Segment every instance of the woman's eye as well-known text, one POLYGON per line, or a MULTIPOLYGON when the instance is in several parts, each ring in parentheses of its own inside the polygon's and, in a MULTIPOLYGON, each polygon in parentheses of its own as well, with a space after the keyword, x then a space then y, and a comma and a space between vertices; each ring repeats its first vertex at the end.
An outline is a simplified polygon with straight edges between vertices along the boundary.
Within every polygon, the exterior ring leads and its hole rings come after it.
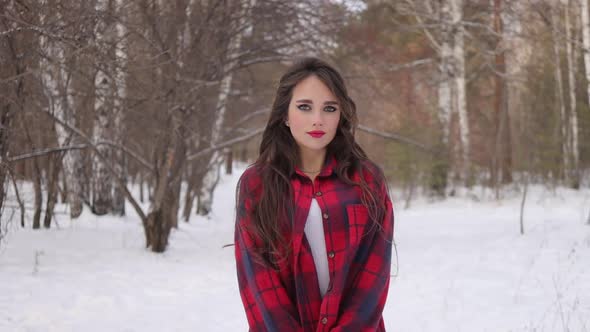
POLYGON ((325 111, 330 112, 335 112, 337 109, 335 107, 331 106, 328 106, 324 108, 325 111))
POLYGON ((297 107, 299 110, 306 111, 311 109, 311 107, 307 104, 299 104, 301 105, 297 105, 297 107))

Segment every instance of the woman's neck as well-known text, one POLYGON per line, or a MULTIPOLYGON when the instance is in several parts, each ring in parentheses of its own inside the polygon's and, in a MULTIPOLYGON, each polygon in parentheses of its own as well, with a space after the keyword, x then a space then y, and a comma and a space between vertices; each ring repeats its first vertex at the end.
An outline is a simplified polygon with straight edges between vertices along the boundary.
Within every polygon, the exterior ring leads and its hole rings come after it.
POLYGON ((312 151, 300 150, 300 168, 303 172, 308 173, 315 173, 311 175, 317 175, 322 168, 323 167, 326 155, 326 150, 318 151, 312 151))

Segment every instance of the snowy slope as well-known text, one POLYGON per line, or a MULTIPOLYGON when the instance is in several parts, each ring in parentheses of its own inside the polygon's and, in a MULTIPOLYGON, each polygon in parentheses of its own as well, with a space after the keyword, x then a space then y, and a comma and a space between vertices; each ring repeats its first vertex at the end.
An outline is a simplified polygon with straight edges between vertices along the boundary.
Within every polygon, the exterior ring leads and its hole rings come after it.
MULTIPOLYGON (((396 228, 397 258, 394 262, 391 288, 384 315, 388 331, 590 331, 590 227, 583 223, 590 207, 590 190, 574 191, 563 189, 552 191, 539 187, 532 187, 525 210, 525 236, 518 235, 519 198, 516 194, 499 202, 476 202, 467 195, 442 202, 415 201, 409 210, 396 209, 396 228)), ((97 217, 85 212, 79 220, 71 222, 62 214, 58 214, 59 228, 36 231, 18 228, 15 219, 0 247, 0 331, 246 331, 247 327, 237 287, 232 247, 221 247, 233 241, 234 192, 239 173, 223 177, 216 191, 213 212, 210 218, 194 217, 171 234, 171 245, 165 254, 154 254, 144 249, 144 238, 139 220, 128 205, 128 216, 123 219, 109 216, 97 217)))

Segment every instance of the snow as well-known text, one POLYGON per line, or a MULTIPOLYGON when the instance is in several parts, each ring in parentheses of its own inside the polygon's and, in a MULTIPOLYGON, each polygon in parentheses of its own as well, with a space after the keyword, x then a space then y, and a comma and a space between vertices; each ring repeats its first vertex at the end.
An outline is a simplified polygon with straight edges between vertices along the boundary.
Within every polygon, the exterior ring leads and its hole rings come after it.
MULTIPOLYGON (((525 235, 519 235, 520 193, 508 190, 500 201, 489 199, 493 194, 481 188, 461 192, 457 197, 435 202, 421 196, 405 211, 399 193, 393 191, 396 210, 395 238, 397 251, 394 258, 390 291, 384 314, 387 331, 590 331, 590 227, 584 223, 590 207, 590 188, 577 191, 561 188, 551 190, 540 186, 531 186, 525 208, 525 235)), ((216 190, 212 215, 208 218, 194 216, 172 233, 168 250, 162 254, 154 254, 144 248, 144 236, 139 219, 128 205, 126 218, 110 216, 97 217, 85 211, 79 220, 70 221, 62 204, 57 206, 59 227, 46 230, 21 229, 18 225, 18 213, 8 227, 8 233, 0 244, 0 331, 247 331, 247 325, 237 286, 233 247, 222 248, 233 241, 234 192, 242 167, 231 176, 223 176, 216 190)), ((10 212, 9 208, 4 211, 3 228, 10 212)), ((28 186, 21 183, 26 195, 28 186)))

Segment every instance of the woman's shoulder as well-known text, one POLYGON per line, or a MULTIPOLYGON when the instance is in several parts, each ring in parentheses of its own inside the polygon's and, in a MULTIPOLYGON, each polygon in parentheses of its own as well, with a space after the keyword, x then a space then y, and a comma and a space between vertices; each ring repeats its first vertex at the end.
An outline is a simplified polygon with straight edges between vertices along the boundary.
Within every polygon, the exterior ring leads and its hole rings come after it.
POLYGON ((260 170, 260 166, 255 163, 254 164, 250 164, 244 171, 240 177, 240 181, 256 178, 254 177, 260 177, 261 173, 260 170))
POLYGON ((241 192, 252 192, 256 190, 261 186, 262 182, 262 173, 260 165, 256 163, 249 165, 246 169, 241 175, 238 182, 238 187, 241 192))
POLYGON ((367 183, 381 184, 386 181, 384 173, 382 168, 378 164, 371 160, 367 158, 367 159, 360 160, 361 168, 360 167, 362 176, 367 183))

